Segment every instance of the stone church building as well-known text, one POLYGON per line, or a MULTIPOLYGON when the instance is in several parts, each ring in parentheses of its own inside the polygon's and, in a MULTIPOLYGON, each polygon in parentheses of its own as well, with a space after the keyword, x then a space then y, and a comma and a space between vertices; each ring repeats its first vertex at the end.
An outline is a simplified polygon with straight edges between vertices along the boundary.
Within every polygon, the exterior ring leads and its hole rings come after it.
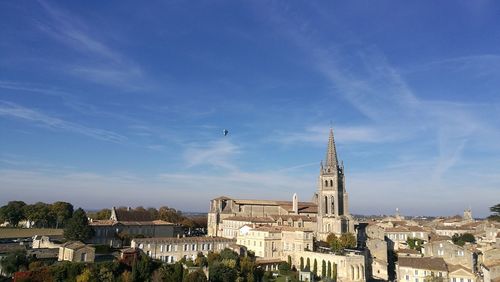
POLYGON ((344 168, 343 164, 339 163, 334 140, 333 129, 330 130, 325 162, 321 161, 317 189, 310 202, 299 202, 295 193, 292 197, 292 201, 259 200, 236 199, 223 196, 211 200, 208 216, 208 236, 232 237, 235 232, 229 230, 235 231, 245 225, 254 225, 291 226, 313 231, 316 238, 324 241, 329 233, 334 233, 338 235, 348 232, 354 233, 354 220, 348 211, 348 194, 346 190, 344 168))

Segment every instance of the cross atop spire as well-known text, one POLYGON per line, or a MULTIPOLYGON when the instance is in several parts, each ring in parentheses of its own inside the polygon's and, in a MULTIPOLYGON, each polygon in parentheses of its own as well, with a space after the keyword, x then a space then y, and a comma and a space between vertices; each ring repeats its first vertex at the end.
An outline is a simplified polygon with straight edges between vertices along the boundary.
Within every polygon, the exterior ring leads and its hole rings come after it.
POLYGON ((326 173, 335 173, 337 169, 338 165, 338 163, 335 144, 333 132, 333 128, 330 128, 330 131, 328 144, 325 162, 324 167, 326 173))

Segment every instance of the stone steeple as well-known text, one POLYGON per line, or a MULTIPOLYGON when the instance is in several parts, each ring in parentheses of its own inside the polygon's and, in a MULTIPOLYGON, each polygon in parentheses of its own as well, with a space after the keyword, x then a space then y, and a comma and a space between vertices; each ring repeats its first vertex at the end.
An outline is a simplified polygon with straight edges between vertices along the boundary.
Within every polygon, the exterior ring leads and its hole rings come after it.
POLYGON ((318 214, 317 221, 319 234, 319 238, 326 238, 330 233, 334 233, 338 235, 348 232, 353 232, 354 228, 353 223, 353 219, 350 214, 348 208, 348 196, 345 183, 344 167, 343 163, 339 161, 336 150, 333 129, 330 128, 329 137, 325 161, 320 164, 320 172, 318 184, 318 191, 315 195, 316 202, 318 206, 318 214))
POLYGON ((333 132, 333 128, 330 128, 330 131, 328 144, 326 156, 324 165, 322 171, 323 174, 334 174, 337 172, 338 166, 338 162, 336 150, 334 137, 333 132))

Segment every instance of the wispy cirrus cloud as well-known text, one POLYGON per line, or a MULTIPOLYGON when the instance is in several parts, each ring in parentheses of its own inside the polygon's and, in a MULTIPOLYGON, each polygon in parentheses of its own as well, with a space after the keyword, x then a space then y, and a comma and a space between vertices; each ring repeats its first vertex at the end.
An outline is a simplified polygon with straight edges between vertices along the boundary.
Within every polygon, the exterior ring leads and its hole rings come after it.
MULTIPOLYGON (((224 195, 239 198, 277 199, 284 200, 295 192, 299 194, 300 199, 309 200, 311 196, 308 192, 313 185, 313 177, 290 174, 279 172, 229 172, 218 175, 203 173, 162 173, 151 175, 141 175, 125 172, 96 172, 72 170, 52 170, 31 168, 21 169, 0 169, 0 187, 8 187, 10 199, 22 199, 27 202, 33 202, 40 201, 51 202, 63 200, 87 208, 100 208, 123 205, 136 206, 154 206, 158 207, 166 205, 187 211, 208 211, 209 199, 224 195), (58 191, 58 193, 40 193, 40 191, 58 191), (256 193, 256 191, 267 191, 264 193, 256 193), (99 193, 99 197, 94 197, 95 193, 99 193)), ((8 199, 0 199, 0 205, 5 204, 3 201, 8 199)))
MULTIPOLYGON (((278 7, 273 10, 273 17, 265 18, 280 34, 284 36, 306 55, 308 60, 304 64, 323 76, 330 85, 332 97, 343 99, 361 115, 348 126, 339 126, 336 132, 337 142, 353 143, 380 144, 388 143, 400 147, 400 156, 396 161, 410 158, 416 163, 424 160, 431 169, 425 173, 436 187, 440 186, 447 174, 458 166, 466 164, 465 151, 478 149, 473 144, 484 144, 490 140, 494 140, 499 137, 500 128, 491 121, 500 119, 496 108, 489 105, 474 103, 462 103, 452 100, 434 100, 430 98, 423 98, 407 81, 404 76, 405 72, 393 66, 387 56, 378 47, 365 42, 355 34, 349 34, 348 30, 339 30, 348 43, 325 37, 315 23, 330 24, 333 30, 337 28, 331 16, 318 11, 316 16, 322 18, 316 22, 309 19, 301 18, 301 13, 289 7, 278 7), (418 149, 426 148, 426 154, 419 154, 414 151, 418 149)), ((497 70, 497 56, 484 56, 464 57, 436 62, 424 66, 431 68, 436 64, 450 66, 454 69, 481 69, 481 75, 497 70), (484 63, 489 60, 487 68, 484 63)), ((303 128, 302 133, 290 132, 281 132, 279 140, 286 143, 315 143, 322 142, 327 134, 327 127, 321 127, 313 124, 303 128)), ((381 173, 388 179, 398 176, 381 173)), ((401 178, 402 183, 413 181, 407 178, 401 178)), ((395 165, 391 161, 388 166, 395 165)), ((425 97, 432 96, 426 93, 425 97)))
POLYGON ((233 157, 241 152, 240 148, 227 139, 209 142, 208 144, 201 143, 189 144, 184 152, 184 160, 188 168, 193 167, 207 165, 212 167, 235 171, 237 170, 237 166, 233 162, 233 157))
POLYGON ((116 143, 122 143, 126 142, 128 138, 120 134, 107 130, 89 127, 77 123, 71 122, 58 118, 49 116, 39 111, 21 106, 17 104, 6 101, 0 101, 0 116, 20 119, 32 123, 36 125, 54 130, 61 130, 81 134, 96 139, 116 143))
POLYGON ((38 1, 48 17, 46 21, 41 21, 37 23, 37 27, 43 32, 59 42, 69 47, 73 50, 81 54, 81 60, 77 60, 70 64, 63 65, 63 69, 77 77, 81 77, 93 82, 120 88, 124 90, 135 90, 148 88, 151 83, 147 78, 140 66, 115 50, 107 44, 97 35, 98 33, 95 28, 91 28, 81 19, 75 15, 61 8, 43 1, 38 1))

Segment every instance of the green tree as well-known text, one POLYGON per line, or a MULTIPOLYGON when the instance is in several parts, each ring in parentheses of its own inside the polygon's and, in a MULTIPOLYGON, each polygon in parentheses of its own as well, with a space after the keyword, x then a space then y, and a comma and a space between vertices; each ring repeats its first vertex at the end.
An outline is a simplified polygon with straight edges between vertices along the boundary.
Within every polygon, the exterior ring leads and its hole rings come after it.
POLYGON ((335 234, 331 233, 327 236, 327 242, 329 245, 332 251, 336 253, 340 252, 343 248, 343 246, 340 240, 335 234))
POLYGON ((473 243, 475 243, 475 238, 473 234, 467 233, 463 233, 465 234, 454 234, 452 237, 452 242, 457 245, 462 246, 464 246, 466 242, 473 243))
POLYGON ((281 275, 282 274, 287 274, 290 270, 291 269, 290 264, 289 264, 286 262, 282 262, 278 265, 278 269, 281 275))
POLYGON ((48 204, 41 202, 37 202, 37 203, 30 205, 28 205, 24 206, 24 212, 27 219, 34 222, 34 225, 38 227, 46 227, 51 223, 55 221, 50 212, 50 209, 48 204))
POLYGON ((92 277, 93 275, 91 270, 87 268, 81 273, 81 274, 76 277, 76 282, 88 282, 92 281, 92 277))
POLYGON ((494 221, 499 221, 500 223, 500 203, 494 206, 490 207, 490 211, 492 212, 492 215, 489 216, 488 219, 494 221))
POLYGON ((206 257, 204 256, 202 252, 199 252, 195 260, 195 265, 198 266, 203 267, 208 266, 208 261, 206 257))
POLYGON ((22 250, 23 251, 16 251, 8 253, 7 254, 7 255, 0 260, 1 270, 9 276, 13 274, 15 272, 24 269, 28 269, 28 260, 26 255, 26 251, 22 250))
POLYGON ((210 266, 214 263, 220 260, 220 256, 219 253, 216 253, 211 251, 207 254, 207 259, 209 267, 210 266))
POLYGON ((184 280, 184 281, 189 282, 204 282, 208 281, 203 271, 202 270, 198 270, 188 274, 184 280))
POLYGON ((80 208, 74 212, 72 217, 68 220, 66 226, 64 230, 64 237, 69 240, 73 240, 82 241, 82 242, 88 239, 93 235, 93 231, 88 224, 88 219, 84 210, 80 208))
POLYGON ((317 267, 318 269, 317 261, 318 260, 314 259, 313 266, 313 272, 315 276, 317 273, 317 267))
POLYGON ((234 268, 229 267, 219 262, 217 262, 212 265, 209 272, 210 277, 210 281, 215 282, 235 282, 238 275, 237 270, 234 268))
POLYGON ((306 261, 306 268, 309 272, 311 269, 310 262, 310 258, 308 257, 306 261))
MULTIPOLYGON (((132 266, 132 277, 133 275, 135 281, 149 281, 150 277, 151 277, 154 270, 158 268, 158 263, 156 263, 149 257, 145 255, 141 255, 134 263, 132 266)), ((181 279, 176 281, 182 281, 182 276, 181 279)))
POLYGON ((431 275, 429 275, 424 278, 424 282, 443 282, 446 281, 442 278, 444 277, 438 277, 433 274, 435 273, 431 273, 431 275))
POLYGON ((58 228, 64 226, 67 221, 72 217, 74 210, 73 205, 69 203, 65 202, 57 201, 59 202, 54 202, 50 207, 50 211, 53 215, 53 218, 55 218, 56 226, 54 227, 58 228))
POLYGON ((163 206, 158 211, 158 215, 159 219, 169 222, 176 223, 180 223, 184 218, 184 217, 181 212, 169 207, 163 206))
POLYGON ((328 278, 332 278, 332 266, 330 261, 329 260, 327 267, 327 276, 328 278))
POLYGON ((107 267, 100 267, 98 274, 98 280, 102 282, 111 282, 115 281, 114 279, 113 272, 107 267))
POLYGON ((424 243, 424 240, 417 238, 408 238, 407 241, 407 243, 410 248, 411 249, 419 251, 421 251, 422 248, 424 243))
POLYGON ((292 259, 290 255, 289 256, 288 254, 287 261, 291 268, 292 264, 292 259))
POLYGON ((157 209, 153 207, 149 207, 148 209, 147 207, 147 211, 152 218, 156 220, 157 219, 159 219, 159 213, 157 209))
POLYGON ((111 216, 111 210, 106 208, 99 210, 95 215, 96 218, 94 219, 101 220, 109 220, 111 216))
POLYGON ((357 243, 355 236, 351 233, 345 233, 340 236, 340 241, 342 248, 342 249, 349 248, 355 248, 357 243))
POLYGON ((251 274, 253 278, 253 274, 255 266, 255 260, 253 257, 249 257, 247 254, 247 256, 241 257, 240 260, 240 277, 244 278, 245 277, 249 277, 249 274, 251 274))
POLYGON ((300 270, 303 270, 304 268, 304 258, 302 257, 300 257, 300 270))
POLYGON ((22 201, 11 201, 6 205, 1 207, 0 210, 0 217, 3 221, 7 221, 13 226, 17 227, 19 222, 24 219, 25 219, 24 208, 27 205, 22 201))

